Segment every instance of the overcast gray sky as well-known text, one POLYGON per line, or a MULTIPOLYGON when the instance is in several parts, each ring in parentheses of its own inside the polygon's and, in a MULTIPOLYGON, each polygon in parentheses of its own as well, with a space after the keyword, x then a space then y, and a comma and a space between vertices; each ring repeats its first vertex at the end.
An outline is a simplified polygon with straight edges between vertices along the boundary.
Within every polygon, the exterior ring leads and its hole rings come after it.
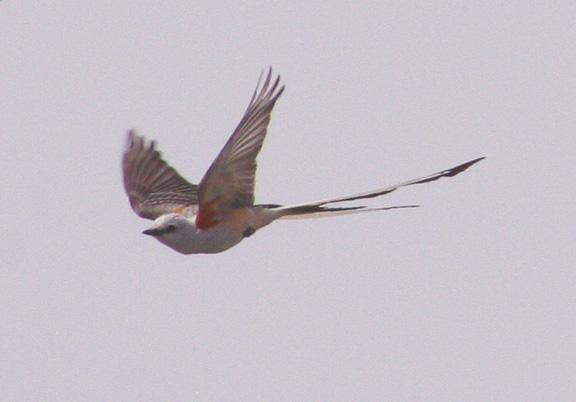
POLYGON ((357 6, 326 2, 100 1, 5 1, 0 2, 0 258, 0 401, 90 401, 447 401, 576 400, 576 324, 575 191, 576 7, 573 2, 366 2, 357 6), (132 213, 121 185, 120 158, 126 130, 132 128, 157 141, 167 160, 192 182, 199 180, 242 116, 262 69, 272 65, 287 87, 273 114, 269 134, 259 159, 256 198, 261 203, 295 203, 366 190, 432 173, 483 155, 488 158, 457 177, 411 188, 371 201, 371 205, 421 204, 421 208, 317 220, 276 222, 222 255, 183 256, 140 233, 151 224, 132 213))

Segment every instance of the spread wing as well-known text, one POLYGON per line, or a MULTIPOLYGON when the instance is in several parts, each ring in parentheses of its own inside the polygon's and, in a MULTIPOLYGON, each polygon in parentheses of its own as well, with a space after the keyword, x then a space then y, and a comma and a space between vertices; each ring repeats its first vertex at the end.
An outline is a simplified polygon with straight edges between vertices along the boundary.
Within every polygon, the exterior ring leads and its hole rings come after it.
POLYGON ((124 151, 122 165, 125 190, 128 196, 132 208, 139 216, 149 219, 155 219, 161 215, 173 212, 189 206, 198 204, 197 190, 198 186, 190 183, 178 174, 178 172, 163 160, 160 153, 156 150, 154 141, 147 142, 144 137, 137 135, 134 130, 128 132, 126 147, 124 151))
POLYGON ((206 228, 218 223, 221 212, 235 208, 254 205, 254 185, 256 169, 256 158, 261 148, 266 135, 271 113, 276 101, 284 90, 284 86, 279 87, 280 76, 271 84, 272 69, 270 69, 261 87, 259 82, 242 119, 225 145, 202 179, 198 190, 199 198, 199 214, 196 222, 199 227, 206 228))

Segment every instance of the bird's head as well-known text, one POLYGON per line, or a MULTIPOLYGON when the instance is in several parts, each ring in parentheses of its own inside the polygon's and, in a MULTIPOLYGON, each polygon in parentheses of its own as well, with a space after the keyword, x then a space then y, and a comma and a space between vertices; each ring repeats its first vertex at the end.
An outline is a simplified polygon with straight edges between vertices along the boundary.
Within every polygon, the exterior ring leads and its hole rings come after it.
POLYGON ((142 233, 148 235, 155 237, 159 241, 177 251, 181 253, 188 254, 187 249, 191 240, 192 234, 196 231, 196 227, 192 222, 182 215, 178 213, 172 213, 159 216, 149 229, 143 231, 142 233))

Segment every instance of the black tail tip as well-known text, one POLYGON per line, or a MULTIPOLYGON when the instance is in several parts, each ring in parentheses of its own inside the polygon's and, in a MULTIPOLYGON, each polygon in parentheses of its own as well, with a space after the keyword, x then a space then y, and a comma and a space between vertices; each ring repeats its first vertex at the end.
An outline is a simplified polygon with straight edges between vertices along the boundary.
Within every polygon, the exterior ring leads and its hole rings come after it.
POLYGON ((470 167, 486 158, 487 157, 480 157, 465 163, 449 170, 449 172, 447 176, 451 177, 456 175, 466 170, 470 167))

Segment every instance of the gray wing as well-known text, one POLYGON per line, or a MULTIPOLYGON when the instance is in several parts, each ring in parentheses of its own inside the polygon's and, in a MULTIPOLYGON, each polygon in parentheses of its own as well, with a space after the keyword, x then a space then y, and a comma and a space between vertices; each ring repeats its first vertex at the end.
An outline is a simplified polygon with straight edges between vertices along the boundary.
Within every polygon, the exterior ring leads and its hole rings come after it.
POLYGON ((230 208, 254 205, 254 185, 256 169, 256 158, 261 148, 266 135, 271 113, 276 101, 284 90, 283 86, 278 88, 280 76, 271 84, 272 69, 270 69, 261 88, 259 83, 239 124, 221 151, 204 176, 199 187, 199 199, 201 215, 209 210, 230 208))
POLYGON ((129 130, 122 163, 124 186, 132 208, 140 217, 154 220, 161 215, 173 212, 194 205, 198 204, 198 186, 190 183, 180 176, 178 172, 163 160, 160 153, 156 150, 154 141, 147 142, 144 137, 137 135, 134 130, 129 130))

